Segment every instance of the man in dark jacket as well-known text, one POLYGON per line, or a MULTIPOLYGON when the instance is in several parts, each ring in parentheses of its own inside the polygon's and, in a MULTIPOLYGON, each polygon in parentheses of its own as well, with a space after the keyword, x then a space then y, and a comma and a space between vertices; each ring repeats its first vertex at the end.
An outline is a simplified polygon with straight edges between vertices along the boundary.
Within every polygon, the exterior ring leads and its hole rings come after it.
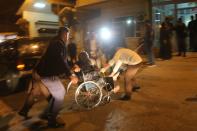
POLYGON ((152 50, 154 37, 154 30, 153 32, 151 21, 147 20, 145 22, 145 26, 144 41, 144 49, 146 53, 148 62, 147 65, 151 66, 155 66, 155 60, 154 55, 152 50))
MULTIPOLYGON (((60 27, 58 34, 50 43, 45 53, 35 68, 34 71, 35 72, 33 76, 34 81, 36 81, 40 80, 40 84, 41 82, 45 89, 46 87, 45 92, 47 89, 51 97, 47 96, 45 96, 50 98, 49 101, 49 106, 47 115, 48 125, 50 127, 55 128, 59 127, 64 126, 64 123, 60 123, 56 121, 56 118, 60 110, 64 100, 65 93, 65 89, 59 78, 60 75, 65 74, 68 78, 69 76, 73 83, 77 83, 78 79, 77 78, 73 76, 67 63, 66 50, 66 44, 68 36, 68 29, 65 27, 60 27)), ((34 86, 31 90, 23 107, 19 113, 21 115, 27 117, 28 112, 35 102, 35 98, 36 98, 35 94, 39 94, 34 91, 39 88, 34 86)), ((41 94, 47 94, 45 93, 41 92, 43 93, 41 94)), ((43 91, 42 88, 41 91, 43 91)))
POLYGON ((187 35, 186 28, 185 24, 182 22, 182 18, 179 18, 176 25, 175 29, 176 31, 177 40, 178 54, 176 55, 180 56, 183 55, 181 56, 186 57, 186 39, 187 35))
POLYGON ((194 51, 195 39, 195 30, 194 32, 195 29, 194 24, 195 26, 194 16, 191 16, 191 20, 188 25, 189 34, 190 40, 190 50, 193 51, 194 51))
POLYGON ((74 38, 70 38, 70 42, 67 47, 69 49, 67 49, 69 57, 70 57, 70 63, 72 66, 76 63, 77 59, 77 48, 76 44, 73 39, 74 38))

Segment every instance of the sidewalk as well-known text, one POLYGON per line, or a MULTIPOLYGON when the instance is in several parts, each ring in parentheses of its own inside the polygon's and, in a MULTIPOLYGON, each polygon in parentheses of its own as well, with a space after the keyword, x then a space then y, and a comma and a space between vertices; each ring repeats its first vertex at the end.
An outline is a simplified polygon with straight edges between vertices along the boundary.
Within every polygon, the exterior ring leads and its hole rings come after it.
MULTIPOLYGON (((197 131, 196 121, 197 123, 197 53, 189 53, 186 58, 180 57, 175 57, 171 60, 165 61, 156 61, 157 66, 153 68, 145 67, 138 74, 137 79, 142 88, 139 92, 133 93, 131 101, 122 101, 114 100, 106 105, 97 107, 91 110, 80 110, 73 100, 73 94, 69 93, 65 98, 64 108, 61 113, 60 117, 65 121, 66 125, 64 128, 56 129, 58 131, 92 131, 197 131)), ((37 117, 47 103, 44 101, 39 103, 34 106, 30 113, 31 116, 35 116, 30 121, 23 121, 21 117, 16 114, 23 102, 25 97, 24 92, 23 92, 0 98, 0 130, 2 131, 6 130, 15 131, 25 131, 32 130, 32 125, 39 120, 37 117)), ((48 131, 53 131, 54 129, 45 129, 48 131)), ((120 92, 124 92, 122 88, 120 92)))

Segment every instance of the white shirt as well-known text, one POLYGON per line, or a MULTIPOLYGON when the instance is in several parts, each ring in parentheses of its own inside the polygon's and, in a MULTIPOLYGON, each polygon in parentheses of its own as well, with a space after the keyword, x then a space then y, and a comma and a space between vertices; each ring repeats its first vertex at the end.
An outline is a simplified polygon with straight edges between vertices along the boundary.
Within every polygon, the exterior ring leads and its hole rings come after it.
POLYGON ((113 58, 109 61, 109 63, 111 66, 118 62, 118 61, 122 63, 122 64, 131 65, 136 65, 142 62, 142 58, 135 52, 129 49, 125 48, 120 48, 115 54, 113 58))

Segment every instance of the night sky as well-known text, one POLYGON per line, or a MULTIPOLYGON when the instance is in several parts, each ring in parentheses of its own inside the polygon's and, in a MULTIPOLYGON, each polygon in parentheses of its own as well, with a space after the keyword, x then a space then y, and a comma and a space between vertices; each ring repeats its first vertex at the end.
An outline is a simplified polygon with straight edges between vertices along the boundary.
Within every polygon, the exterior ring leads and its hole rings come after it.
POLYGON ((20 6, 23 2, 25 0, 0 0, 0 24, 11 24, 15 23, 17 19, 20 16, 16 16, 16 13, 20 6))

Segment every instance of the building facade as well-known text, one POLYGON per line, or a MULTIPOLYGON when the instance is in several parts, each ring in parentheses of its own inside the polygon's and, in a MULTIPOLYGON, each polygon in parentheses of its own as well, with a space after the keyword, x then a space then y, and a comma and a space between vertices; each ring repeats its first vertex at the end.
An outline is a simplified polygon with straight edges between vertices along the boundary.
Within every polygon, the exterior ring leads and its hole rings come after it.
POLYGON ((17 15, 21 15, 23 17, 16 22, 18 24, 23 28, 21 29, 27 30, 25 34, 25 35, 29 35, 31 37, 45 36, 45 35, 49 36, 50 35, 54 35, 59 25, 59 19, 57 15, 53 13, 51 8, 52 8, 50 3, 49 3, 45 0, 33 0, 35 1, 29 0, 25 0, 24 2, 19 9, 17 13, 17 15), (25 23, 20 21, 26 21, 26 24, 23 24, 25 23), (27 23, 28 21, 28 25, 27 23), (24 27, 25 26, 27 27, 24 27))
POLYGON ((151 1, 147 0, 97 0, 83 2, 83 0, 79 0, 78 2, 77 0, 76 7, 78 12, 86 12, 87 15, 81 14, 80 18, 83 19, 84 16, 90 16, 86 18, 88 19, 82 20, 83 27, 84 25, 85 27, 84 31, 87 31, 83 33, 96 32, 98 32, 101 28, 105 27, 112 28, 116 28, 116 30, 119 30, 124 38, 128 47, 134 49, 138 46, 138 42, 143 33, 143 30, 144 20, 151 19, 151 1), (92 14, 89 13, 92 12, 92 14))
MULTIPOLYGON (((158 47, 159 47, 159 33, 161 24, 165 19, 167 17, 171 18, 171 22, 175 25, 178 18, 182 18, 182 19, 186 26, 188 26, 189 21, 192 20, 189 18, 193 15, 197 14, 197 1, 195 0, 152 0, 152 20, 155 31, 155 46, 158 47)), ((177 50, 176 38, 175 31, 172 37, 172 50, 175 51, 177 50)), ((186 40, 187 44, 189 43, 189 39, 186 40)))

